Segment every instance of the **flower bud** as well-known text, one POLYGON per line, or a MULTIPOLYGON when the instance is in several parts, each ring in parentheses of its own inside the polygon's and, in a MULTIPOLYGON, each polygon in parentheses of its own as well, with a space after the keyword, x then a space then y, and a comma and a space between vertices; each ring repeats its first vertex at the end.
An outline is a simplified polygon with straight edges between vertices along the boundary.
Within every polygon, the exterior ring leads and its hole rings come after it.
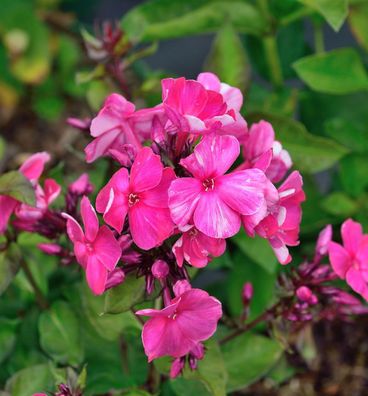
POLYGON ((49 255, 58 255, 62 252, 62 248, 60 245, 53 243, 41 243, 36 246, 41 250, 41 251, 49 255))
POLYGON ((191 287, 190 283, 186 280, 180 280, 176 282, 173 288, 175 296, 180 296, 187 291, 191 289, 191 287))
POLYGON ((242 297, 243 305, 247 308, 253 296, 253 287, 251 282, 246 282, 243 286, 242 293, 242 297))
POLYGON ((318 303, 318 299, 317 298, 309 288, 305 286, 301 286, 296 290, 296 294, 299 300, 306 303, 310 305, 314 305, 318 303))
POLYGON ((88 174, 84 173, 77 179, 69 185, 68 190, 72 193, 80 196, 84 195, 87 195, 92 192, 93 188, 92 184, 90 183, 88 174))
POLYGON ((125 275, 124 271, 120 268, 116 268, 108 274, 108 276, 105 287, 105 291, 109 289, 117 286, 122 283, 125 279, 125 275))
POLYGON ((177 358, 172 362, 170 372, 170 378, 174 379, 175 378, 179 375, 180 375, 184 367, 185 361, 183 358, 177 358))
POLYGON ((165 261, 161 260, 156 260, 152 266, 151 271, 153 277, 159 280, 162 280, 166 278, 169 273, 169 267, 167 263, 165 261))
POLYGON ((323 256, 327 254, 328 250, 329 243, 331 242, 332 236, 332 227, 331 225, 327 225, 320 233, 317 241, 316 248, 316 254, 323 256))

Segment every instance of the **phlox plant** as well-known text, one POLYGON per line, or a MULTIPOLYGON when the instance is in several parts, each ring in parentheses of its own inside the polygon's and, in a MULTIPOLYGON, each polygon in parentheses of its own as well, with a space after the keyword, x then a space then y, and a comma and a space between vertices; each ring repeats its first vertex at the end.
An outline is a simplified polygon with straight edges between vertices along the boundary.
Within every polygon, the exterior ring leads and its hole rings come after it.
MULTIPOLYGON (((189 370, 195 371, 207 352, 206 341, 214 335, 224 315, 222 302, 199 287, 192 285, 191 273, 211 265, 212 259, 226 253, 227 239, 236 235, 242 227, 250 240, 256 236, 267 240, 281 265, 287 265, 293 260, 290 248, 299 244, 299 231, 305 197, 302 175, 296 170, 292 170, 292 158, 276 138, 271 124, 264 119, 248 128, 247 123, 240 113, 243 100, 240 90, 221 82, 214 73, 201 73, 196 80, 188 80, 183 77, 162 79, 162 102, 153 108, 136 110, 135 105, 119 94, 109 95, 100 111, 90 122, 91 141, 84 150, 88 164, 107 156, 111 164, 107 182, 97 193, 94 201, 90 198, 93 188, 87 172, 67 186, 63 208, 54 209, 52 204, 61 193, 62 187, 53 179, 39 180, 50 157, 46 151, 29 156, 17 173, 35 194, 35 204, 25 203, 13 193, 0 195, 0 228, 6 239, 3 249, 15 242, 22 231, 40 234, 50 240, 37 245, 44 254, 58 256, 64 265, 79 265, 85 274, 85 281, 93 294, 113 293, 116 288, 123 291, 127 278, 144 279, 146 303, 144 307, 131 309, 142 328, 141 338, 148 363, 163 357, 170 357, 169 377, 174 378, 189 370)), ((242 295, 244 310, 240 323, 224 327, 218 342, 225 344, 263 321, 271 321, 281 317, 295 330, 308 321, 367 313, 367 309, 358 298, 332 282, 338 278, 344 279, 355 292, 368 300, 368 236, 364 235, 360 224, 348 219, 341 228, 343 246, 333 241, 331 225, 322 230, 316 243, 315 256, 297 266, 290 272, 281 272, 279 287, 282 291, 279 301, 252 321, 248 320, 249 306, 253 296, 252 283, 245 283, 242 295)), ((61 384, 58 395, 72 394, 68 384, 61 384)), ((41 299, 43 308, 49 305, 41 299)))

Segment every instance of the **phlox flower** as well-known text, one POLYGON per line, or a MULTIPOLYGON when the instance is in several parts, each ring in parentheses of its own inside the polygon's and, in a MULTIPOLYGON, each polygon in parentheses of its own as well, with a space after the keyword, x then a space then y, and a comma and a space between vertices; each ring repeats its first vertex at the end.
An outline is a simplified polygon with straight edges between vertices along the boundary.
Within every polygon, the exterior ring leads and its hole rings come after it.
POLYGON ((106 226, 99 227, 98 219, 95 211, 87 197, 83 197, 81 201, 81 214, 84 227, 84 231, 75 219, 64 212, 63 215, 67 220, 67 233, 74 245, 74 252, 78 262, 86 272, 87 283, 94 294, 98 295, 103 293, 110 273, 113 272, 121 256, 121 248, 112 231, 106 226))
POLYGON ((218 239, 209 237, 198 230, 194 227, 192 227, 184 232, 181 237, 177 240, 172 249, 179 267, 182 267, 185 259, 190 265, 199 268, 205 267, 208 263, 210 259, 210 256, 217 257, 222 255, 226 248, 226 243, 224 239, 218 239))
POLYGON ((137 154, 129 175, 127 169, 122 168, 114 174, 109 182, 100 192, 97 197, 96 204, 97 211, 103 213, 104 221, 120 233, 123 227, 126 216, 128 217, 130 231, 134 242, 141 248, 147 250, 159 245, 173 232, 174 227, 168 207, 168 188, 175 175, 171 168, 164 168, 158 155, 154 154, 151 148, 145 147, 137 154))
POLYGON ((212 135, 204 138, 195 148, 193 153, 179 162, 193 177, 178 178, 172 182, 169 189, 169 206, 172 218, 181 230, 189 224, 193 225, 206 236, 214 238, 225 238, 235 235, 239 230, 241 223, 241 216, 254 214, 260 209, 264 201, 263 189, 266 178, 263 172, 257 169, 252 169, 234 172, 225 175, 240 153, 240 146, 238 140, 233 136, 223 135, 212 135))
POLYGON ((341 226, 342 245, 335 242, 329 242, 329 257, 331 265, 334 271, 341 279, 345 279, 349 286, 356 292, 364 297, 368 302, 368 235, 363 234, 362 226, 358 223, 348 218, 341 226))
MULTIPOLYGON (((22 165, 19 170, 36 188, 38 180, 43 172, 45 164, 50 160, 50 155, 46 152, 40 152, 34 154, 27 159, 22 165)), ((0 233, 2 233, 6 230, 10 217, 14 211, 20 204, 17 200, 9 196, 4 195, 0 195, 0 233)))
POLYGON ((187 281, 178 281, 174 286, 175 298, 163 310, 151 309, 144 309, 136 312, 137 315, 149 316, 150 318, 144 325, 142 333, 142 339, 145 351, 149 361, 164 356, 171 356, 177 358, 185 355, 197 347, 200 342, 206 340, 214 334, 216 330, 218 321, 222 315, 222 309, 221 304, 216 298, 212 297, 206 292, 200 289, 191 289, 187 281), (181 283, 186 283, 186 285, 178 285, 181 283))
POLYGON ((267 209, 267 214, 254 229, 257 234, 268 240, 278 259, 281 264, 286 264, 290 262, 291 258, 287 246, 297 246, 299 243, 299 231, 302 213, 301 208, 301 204, 305 199, 305 195, 302 189, 303 182, 300 173, 294 170, 278 189, 278 198, 277 202, 271 204, 267 209))
POLYGON ((248 133, 242 137, 244 162, 241 166, 240 169, 253 168, 257 168, 263 170, 272 183, 276 183, 282 180, 287 172, 292 166, 292 162, 289 154, 275 138, 275 134, 271 124, 263 120, 258 123, 254 123, 251 127, 248 133))
POLYGON ((91 135, 95 139, 85 147, 86 157, 88 163, 95 161, 98 157, 115 154, 115 158, 121 148, 125 145, 131 146, 138 149, 142 147, 142 141, 149 138, 152 125, 152 121, 154 117, 164 117, 163 108, 157 107, 150 109, 142 109, 135 112, 135 105, 127 100, 121 95, 115 93, 108 96, 102 108, 92 121, 90 127, 91 135))

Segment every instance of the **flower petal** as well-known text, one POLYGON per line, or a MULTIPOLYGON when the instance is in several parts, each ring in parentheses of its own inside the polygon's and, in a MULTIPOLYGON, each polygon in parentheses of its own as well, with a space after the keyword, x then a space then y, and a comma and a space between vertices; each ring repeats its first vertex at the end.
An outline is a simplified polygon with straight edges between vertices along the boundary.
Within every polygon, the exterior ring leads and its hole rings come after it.
POLYGON ((356 222, 351 219, 348 219, 343 223, 341 228, 341 232, 344 248, 351 254, 355 254, 359 248, 363 235, 362 225, 356 222))
POLYGON ((84 242, 84 233, 80 225, 79 224, 73 217, 66 213, 62 213, 62 215, 67 221, 67 233, 70 239, 73 243, 80 242, 84 242))
POLYGON ((45 164, 50 160, 50 155, 46 152, 40 152, 35 154, 34 154, 27 159, 20 168, 19 170, 25 177, 31 181, 38 180, 43 172, 45 164))
POLYGON ((85 195, 81 201, 81 214, 84 226, 86 238, 90 241, 94 241, 97 235, 99 228, 99 222, 96 213, 89 200, 85 195))
POLYGON ((8 196, 0 195, 0 234, 4 232, 7 228, 9 219, 14 210, 18 203, 16 200, 8 196))
POLYGON ((87 264, 86 273, 87 282, 90 288, 95 295, 101 295, 105 291, 105 287, 107 279, 107 271, 105 267, 99 260, 96 256, 89 256, 87 264))
POLYGON ((94 249, 94 253, 98 256, 99 261, 111 272, 116 266, 122 254, 122 250, 118 242, 115 238, 112 231, 106 226, 102 226, 99 230, 97 236, 93 245, 94 249))
POLYGON ((140 198, 146 205, 154 207, 163 208, 168 208, 168 190, 170 186, 172 181, 176 178, 175 174, 172 168, 165 168, 162 174, 162 178, 159 184, 154 188, 150 190, 140 193, 140 198))
POLYGON ((335 273, 341 278, 345 278, 347 272, 351 265, 349 253, 347 251, 343 246, 334 242, 330 242, 328 250, 329 252, 329 257, 330 263, 335 273))
POLYGON ((368 287, 366 283, 363 278, 362 274, 357 270, 352 267, 347 271, 346 276, 346 281, 351 288, 357 293, 363 296, 365 300, 367 300, 368 302, 368 287))

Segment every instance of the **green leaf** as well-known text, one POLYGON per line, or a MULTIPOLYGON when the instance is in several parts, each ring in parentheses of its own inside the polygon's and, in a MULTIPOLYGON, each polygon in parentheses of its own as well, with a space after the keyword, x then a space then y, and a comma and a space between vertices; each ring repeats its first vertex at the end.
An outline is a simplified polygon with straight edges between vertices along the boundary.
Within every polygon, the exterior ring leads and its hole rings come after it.
POLYGON ((187 379, 197 379, 203 382, 210 394, 214 396, 226 396, 226 390, 227 374, 223 357, 218 344, 213 339, 205 343, 206 349, 206 353, 204 359, 198 362, 198 368, 194 371, 186 369, 183 376, 187 379))
POLYGON ((27 396, 44 391, 48 391, 49 389, 53 389, 53 377, 50 370, 49 365, 45 364, 41 364, 26 368, 15 373, 6 383, 5 390, 9 392, 13 396, 27 396))
POLYGON ((220 80, 232 86, 234 86, 244 91, 246 88, 249 78, 250 69, 246 53, 238 34, 230 24, 226 24, 217 34, 213 42, 211 51, 206 61, 205 70, 211 71, 219 76, 220 80))
POLYGON ((34 207, 35 203, 35 193, 32 185, 28 179, 24 175, 17 171, 10 171, 0 176, 0 194, 10 196, 17 200, 25 203, 34 207))
POLYGON ((18 248, 14 243, 5 251, 0 253, 0 295, 5 291, 17 273, 20 267, 20 253, 18 248))
POLYGON ((5 156, 6 148, 6 143, 4 139, 0 137, 0 161, 3 160, 4 154, 5 156))
POLYGON ((293 65, 299 77, 313 90, 324 93, 337 94, 346 94, 368 89, 368 77, 363 64, 357 52, 351 48, 342 48, 323 53, 308 56, 298 60, 293 65))
POLYGON ((231 22, 237 30, 244 33, 260 34, 265 28, 265 21, 260 13, 254 6, 243 0, 234 1, 198 0, 175 1, 171 0, 151 0, 135 7, 124 16, 121 23, 123 29, 132 41, 148 41, 166 39, 177 37, 214 32, 223 26, 225 21, 231 22))
POLYGON ((282 353, 282 349, 279 343, 273 340, 263 336, 250 333, 246 333, 233 339, 222 346, 222 348, 225 364, 229 377, 227 387, 228 392, 244 388, 257 380, 263 376, 276 364, 282 353))
POLYGON ((329 168, 342 158, 348 151, 347 149, 330 139, 323 137, 313 135, 308 132, 303 124, 290 118, 268 114, 252 114, 247 117, 253 121, 258 121, 263 118, 272 124, 276 134, 276 137, 289 152, 296 168, 302 172, 315 173, 329 168))
POLYGON ((57 301, 52 306, 49 311, 43 312, 39 319, 39 323, 40 343, 42 348, 57 362, 63 364, 69 364, 73 366, 77 366, 83 361, 84 353, 81 344, 78 319, 68 304, 62 301, 57 301))
POLYGON ((277 260, 274 253, 267 240, 260 237, 251 238, 247 236, 244 230, 242 230, 232 238, 232 239, 242 252, 250 258, 268 272, 272 274, 276 271, 277 265, 277 260))
POLYGON ((350 10, 348 21, 349 21, 350 28, 356 39, 361 46, 368 52, 368 26, 367 22, 368 18, 368 2, 360 2, 362 3, 351 5, 350 10))
POLYGON ((352 216, 356 213, 359 208, 356 202, 343 192, 336 191, 332 193, 324 199, 321 203, 322 208, 328 213, 337 216, 344 218, 352 216))
POLYGON ((0 364, 9 356, 12 351, 16 341, 16 329, 18 324, 18 320, 4 318, 0 318, 0 364))
POLYGON ((226 291, 227 289, 227 302, 232 315, 239 316, 243 310, 243 306, 241 296, 243 286, 245 282, 251 282, 253 286, 254 292, 250 307, 250 317, 253 318, 270 306, 274 298, 275 292, 276 273, 271 273, 267 271, 261 266, 256 264, 241 252, 237 250, 233 257, 234 266, 229 276, 226 291))
POLYGON ((192 379, 188 379, 181 377, 179 377, 170 381, 170 387, 173 391, 175 395, 180 396, 191 396, 195 395, 206 396, 211 396, 211 393, 207 389, 205 385, 201 381, 192 379))
POLYGON ((348 14, 348 0, 298 0, 302 3, 310 7, 320 13, 326 20, 329 24, 335 31, 339 31, 346 18, 348 14))
POLYGON ((136 304, 142 301, 144 296, 145 290, 145 281, 143 276, 138 278, 134 275, 130 275, 126 277, 123 283, 118 286, 111 289, 106 293, 105 298, 104 313, 116 314, 128 311, 132 307, 136 304))
POLYGON ((345 157, 340 163, 340 170, 339 174, 342 186, 347 193, 357 197, 367 188, 368 184, 367 172, 368 166, 368 159, 366 154, 353 154, 345 157))

